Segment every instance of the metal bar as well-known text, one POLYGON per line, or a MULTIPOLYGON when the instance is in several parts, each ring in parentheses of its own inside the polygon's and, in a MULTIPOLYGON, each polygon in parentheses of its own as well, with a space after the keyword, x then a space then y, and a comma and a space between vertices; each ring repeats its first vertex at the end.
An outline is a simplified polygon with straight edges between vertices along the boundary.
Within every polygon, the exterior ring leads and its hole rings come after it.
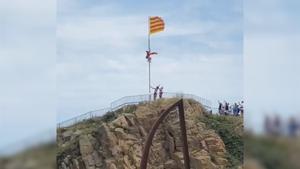
MULTIPOLYGON (((152 59, 148 59, 148 64, 149 68, 148 72, 149 70, 149 85, 148 83, 149 87, 148 85, 149 89, 149 95, 150 93, 149 98, 149 103, 151 100, 151 64, 150 60, 152 59)), ((150 15, 148 21, 148 27, 149 25, 148 30, 149 28, 148 35, 148 52, 151 53, 150 40, 150 15)))
POLYGON ((184 113, 183 100, 181 99, 178 106, 179 112, 180 125, 181 131, 181 139, 183 144, 183 148, 184 162, 185 169, 190 169, 190 164, 189 153, 187 139, 186 130, 185 117, 184 113))
POLYGON ((181 99, 172 105, 166 110, 162 110, 162 112, 160 116, 156 121, 152 127, 146 141, 142 156, 140 167, 140 169, 147 169, 147 165, 150 148, 152 144, 152 141, 154 137, 156 131, 165 118, 173 109, 177 107, 179 108, 180 118, 180 122, 182 137, 183 142, 184 146, 184 161, 185 169, 190 169, 189 158, 188 148, 187 143, 186 129, 185 126, 184 117, 183 100, 181 99))
MULTIPOLYGON (((149 71, 148 69, 149 73, 149 95, 150 93, 151 94, 151 69, 151 65, 150 61, 148 61, 148 65, 150 65, 148 67, 149 71)), ((152 96, 150 94, 150 97, 151 99, 151 97, 152 96)), ((148 100, 150 101, 152 100, 148 100)))
POLYGON ((163 121, 170 111, 176 107, 179 102, 179 101, 177 102, 171 106, 166 110, 165 111, 163 110, 160 116, 156 122, 154 124, 151 129, 146 141, 145 146, 144 148, 142 157, 140 167, 141 169, 145 169, 147 168, 147 164, 149 153, 150 147, 152 143, 153 138, 156 131, 159 126, 159 124, 163 121))

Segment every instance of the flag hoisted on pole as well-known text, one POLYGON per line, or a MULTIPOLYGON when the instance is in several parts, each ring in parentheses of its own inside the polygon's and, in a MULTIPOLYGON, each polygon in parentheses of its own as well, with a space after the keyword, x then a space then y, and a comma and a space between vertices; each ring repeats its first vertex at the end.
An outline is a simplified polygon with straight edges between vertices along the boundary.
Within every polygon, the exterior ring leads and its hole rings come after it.
POLYGON ((151 101, 151 69, 150 64, 151 66, 151 60, 153 55, 157 55, 159 53, 155 52, 151 52, 150 43, 150 35, 154 34, 155 33, 163 31, 165 26, 164 22, 162 18, 157 16, 150 16, 149 19, 149 24, 148 41, 148 51, 146 51, 146 58, 148 62, 149 68, 149 101, 151 101))
POLYGON ((149 34, 153 34, 164 30, 164 21, 162 20, 163 19, 157 16, 154 17, 150 17, 149 20, 149 34))

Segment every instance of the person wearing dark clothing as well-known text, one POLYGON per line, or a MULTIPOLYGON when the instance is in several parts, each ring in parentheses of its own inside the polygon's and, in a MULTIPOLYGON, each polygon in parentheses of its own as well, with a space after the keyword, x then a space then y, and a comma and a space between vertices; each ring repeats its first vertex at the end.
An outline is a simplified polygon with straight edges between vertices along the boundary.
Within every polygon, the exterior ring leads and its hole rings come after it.
POLYGON ((234 105, 233 112, 234 116, 238 116, 239 112, 239 108, 237 104, 238 103, 234 103, 234 105))
POLYGON ((161 99, 163 95, 163 89, 162 85, 159 89, 159 98, 161 99))
POLYGON ((154 99, 155 101, 157 97, 157 93, 159 89, 159 86, 156 86, 154 89, 154 99))
POLYGON ((219 104, 218 111, 221 116, 222 113, 222 103, 220 101, 219 104))
POLYGON ((229 103, 225 102, 225 115, 228 115, 229 113, 229 103))
POLYGON ((244 115, 244 105, 243 107, 244 102, 242 100, 241 103, 239 107, 241 117, 242 116, 244 115))

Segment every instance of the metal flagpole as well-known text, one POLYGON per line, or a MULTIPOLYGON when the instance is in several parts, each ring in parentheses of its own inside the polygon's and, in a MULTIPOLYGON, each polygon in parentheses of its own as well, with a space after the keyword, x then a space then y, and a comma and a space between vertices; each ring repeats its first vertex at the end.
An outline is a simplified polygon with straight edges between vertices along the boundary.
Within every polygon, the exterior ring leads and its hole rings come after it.
MULTIPOLYGON (((149 101, 151 101, 151 55, 150 57, 149 55, 150 59, 148 59, 148 63, 149 71, 148 69, 149 73, 148 71, 149 75, 149 101)), ((148 24, 149 27, 148 30, 149 28, 148 33, 148 49, 149 53, 151 53, 150 44, 150 16, 148 22, 149 26, 148 24)))
MULTIPOLYGON (((149 58, 148 60, 149 70, 149 93, 151 93, 151 65, 150 67, 151 63, 149 58)), ((150 49, 150 33, 148 36, 148 48, 149 54, 151 52, 150 49)))

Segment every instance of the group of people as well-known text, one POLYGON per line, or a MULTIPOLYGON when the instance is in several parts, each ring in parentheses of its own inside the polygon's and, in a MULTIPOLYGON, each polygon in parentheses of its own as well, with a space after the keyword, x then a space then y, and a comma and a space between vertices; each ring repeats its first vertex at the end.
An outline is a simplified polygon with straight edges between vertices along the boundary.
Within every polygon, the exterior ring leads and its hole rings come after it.
POLYGON ((266 116, 265 119, 264 124, 265 132, 267 135, 276 136, 280 136, 287 135, 292 137, 299 136, 300 136, 300 121, 295 119, 296 118, 291 117, 288 121, 284 122, 280 117, 276 115, 277 116, 266 116))
POLYGON ((223 103, 219 101, 218 112, 221 115, 230 115, 239 116, 244 114, 244 108, 243 103, 244 103, 243 101, 236 103, 231 104, 225 101, 223 103))
POLYGON ((158 93, 160 100, 163 96, 163 86, 157 85, 159 86, 153 87, 150 88, 154 89, 153 97, 155 101, 157 99, 157 95, 158 93))

